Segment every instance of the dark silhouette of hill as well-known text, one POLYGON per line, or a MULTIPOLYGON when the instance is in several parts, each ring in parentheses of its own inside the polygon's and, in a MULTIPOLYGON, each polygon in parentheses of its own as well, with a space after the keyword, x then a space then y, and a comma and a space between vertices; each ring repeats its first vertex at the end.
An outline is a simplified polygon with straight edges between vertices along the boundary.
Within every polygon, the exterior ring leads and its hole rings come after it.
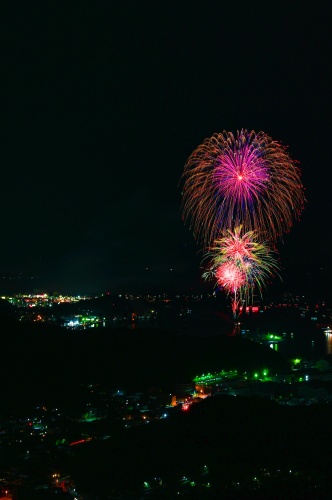
POLYGON ((75 389, 82 383, 102 383, 112 387, 118 387, 128 390, 144 390, 148 387, 158 387, 167 390, 176 383, 190 382, 195 375, 224 369, 253 370, 266 368, 277 370, 287 368, 287 363, 277 353, 266 347, 239 337, 218 336, 205 338, 176 336, 158 329, 142 329, 134 330, 122 329, 75 331, 66 330, 56 326, 43 324, 14 322, 10 320, 1 323, 1 332, 0 341, 2 360, 0 367, 2 398, 14 405, 24 401, 39 399, 65 400, 75 398, 75 389))
POLYGON ((9 320, 15 316, 15 312, 16 310, 14 306, 11 303, 4 299, 0 299, 0 317, 3 323, 9 320))
MULTIPOLYGON (((68 466, 79 488, 86 491, 98 492, 100 498, 105 498, 111 484, 120 490, 134 489, 146 479, 158 474, 165 478, 172 492, 180 475, 199 475, 204 464, 208 465, 213 494, 217 498, 225 494, 224 487, 226 483, 253 476, 260 469, 296 468, 306 474, 329 474, 326 458, 331 450, 332 439, 324 426, 332 417, 330 405, 306 407, 284 407, 262 399, 216 396, 191 407, 188 413, 180 412, 165 420, 130 429, 109 429, 110 439, 104 442, 94 441, 77 448, 68 466)), ((158 329, 77 331, 66 330, 52 325, 18 322, 7 316, 0 321, 0 345, 2 356, 0 367, 1 416, 14 411, 20 414, 31 405, 44 401, 53 404, 79 404, 81 396, 80 386, 82 382, 94 382, 130 390, 143 390, 150 386, 170 389, 174 383, 189 382, 196 375, 223 369, 254 370, 265 368, 277 370, 287 368, 288 364, 279 354, 265 346, 238 337, 218 336, 202 338, 176 335, 158 329)), ((280 486, 279 498, 285 493, 280 486)), ((265 496, 271 498, 271 490, 265 496)))
MULTIPOLYGON (((214 488, 214 494, 221 493, 224 486, 232 481, 251 480, 262 468, 271 471, 279 469, 284 471, 292 469, 307 476, 329 477, 329 464, 326 460, 330 453, 332 437, 322 426, 322 422, 328 422, 332 415, 332 410, 329 405, 314 407, 286 407, 261 399, 221 396, 209 397, 201 403, 192 406, 189 412, 182 412, 169 419, 152 424, 127 430, 112 436, 108 443, 90 443, 77 450, 73 464, 73 473, 78 483, 84 488, 93 488, 97 485, 106 492, 110 484, 118 485, 120 489, 135 488, 144 480, 154 476, 166 478, 168 485, 174 484, 181 475, 192 476, 203 470, 206 463, 210 472, 210 481, 214 488), (89 475, 83 474, 84 470, 89 470, 89 475)), ((288 485, 278 485, 282 492, 288 485)))
POLYGON ((76 302, 54 304, 53 309, 54 314, 58 316, 62 315, 83 314, 91 313, 101 317, 129 315, 133 312, 133 308, 130 302, 124 296, 105 294, 104 295, 76 302))

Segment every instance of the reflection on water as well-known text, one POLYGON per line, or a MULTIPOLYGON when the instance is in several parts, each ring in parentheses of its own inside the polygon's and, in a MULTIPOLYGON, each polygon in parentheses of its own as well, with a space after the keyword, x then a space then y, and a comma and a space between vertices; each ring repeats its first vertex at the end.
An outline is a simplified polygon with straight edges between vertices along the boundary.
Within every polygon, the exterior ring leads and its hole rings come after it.
POLYGON ((295 331, 291 334, 287 334, 284 340, 278 344, 279 346, 278 352, 287 358, 294 357, 306 357, 316 359, 321 358, 328 354, 332 354, 332 330, 331 334, 327 334, 322 330, 313 330, 305 332, 299 331, 295 331))
POLYGON ((327 354, 332 354, 332 331, 330 330, 329 330, 325 332, 327 347, 327 354))

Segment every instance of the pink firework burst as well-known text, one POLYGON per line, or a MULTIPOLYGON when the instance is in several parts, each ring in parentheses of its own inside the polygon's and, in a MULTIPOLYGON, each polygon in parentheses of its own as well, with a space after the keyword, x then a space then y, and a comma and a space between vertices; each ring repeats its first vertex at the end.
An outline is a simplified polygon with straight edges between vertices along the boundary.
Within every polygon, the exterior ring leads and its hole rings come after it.
POLYGON ((205 246, 209 246, 213 240, 217 239, 221 231, 228 229, 233 230, 242 223, 244 231, 259 230, 263 237, 273 243, 290 230, 294 219, 298 219, 302 211, 304 203, 304 193, 300 178, 300 171, 289 155, 285 147, 275 141, 263 132, 256 133, 241 129, 236 136, 229 132, 218 133, 207 139, 193 152, 187 161, 183 172, 183 194, 182 205, 184 219, 189 221, 196 237, 203 240, 205 246))
POLYGON ((226 293, 231 293, 236 294, 238 289, 239 290, 245 285, 246 281, 246 277, 244 272, 237 266, 232 262, 225 262, 218 267, 215 273, 215 275, 218 285, 225 289, 226 293))
POLYGON ((278 272, 278 263, 276 259, 276 253, 270 250, 265 242, 260 241, 258 233, 254 231, 244 232, 240 225, 232 231, 228 230, 221 233, 222 237, 214 242, 214 244, 204 256, 203 260, 208 259, 208 266, 202 277, 206 279, 213 279, 220 288, 224 290, 226 294, 231 296, 232 308, 235 318, 238 312, 238 307, 241 302, 248 302, 253 300, 254 290, 258 290, 261 296, 266 280, 278 272))
POLYGON ((234 227, 234 231, 228 231, 223 233, 223 239, 216 242, 215 243, 222 249, 222 253, 228 257, 226 258, 232 259, 235 261, 239 261, 243 262, 245 258, 252 258, 256 242, 253 238, 254 233, 251 231, 244 234, 242 232, 242 226, 239 226, 235 228, 234 227))
POLYGON ((231 147, 223 149, 217 157, 215 167, 215 183, 219 186, 220 194, 227 199, 231 199, 240 205, 244 202, 252 203, 258 196, 264 192, 269 179, 269 173, 267 165, 262 154, 261 148, 257 148, 257 142, 247 135, 242 131, 237 140, 228 138, 227 142, 231 147))

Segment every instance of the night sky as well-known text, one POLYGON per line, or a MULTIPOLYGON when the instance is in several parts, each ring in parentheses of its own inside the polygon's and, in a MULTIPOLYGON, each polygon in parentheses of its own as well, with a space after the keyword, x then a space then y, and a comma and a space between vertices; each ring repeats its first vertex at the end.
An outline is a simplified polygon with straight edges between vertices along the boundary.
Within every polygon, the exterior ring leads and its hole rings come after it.
POLYGON ((199 289, 201 256, 190 230, 183 223, 180 210, 181 194, 178 185, 186 159, 205 138, 223 130, 232 131, 243 128, 261 130, 289 147, 289 154, 299 161, 307 202, 301 219, 279 245, 285 289, 299 291, 316 288, 328 293, 331 274, 331 100, 332 15, 329 1, 307 2, 234 2, 218 1, 196 2, 128 2, 13 1, 1 2, 1 158, 2 188, 1 192, 2 242, 0 249, 0 290, 24 291, 30 289, 76 293, 129 290, 154 291, 199 289))

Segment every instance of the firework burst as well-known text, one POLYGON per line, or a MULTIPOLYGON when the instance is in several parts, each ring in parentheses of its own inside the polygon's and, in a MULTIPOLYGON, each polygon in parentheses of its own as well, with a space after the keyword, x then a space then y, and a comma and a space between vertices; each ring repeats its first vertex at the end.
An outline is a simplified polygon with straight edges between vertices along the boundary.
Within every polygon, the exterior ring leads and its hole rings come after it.
POLYGON ((227 293, 232 293, 236 294, 238 290, 245 286, 246 282, 246 276, 242 269, 233 262, 229 261, 230 262, 224 262, 215 268, 215 277, 219 286, 226 290, 227 293))
POLYGON ((256 288, 262 297, 262 290, 266 284, 266 280, 276 274, 279 268, 274 252, 271 251, 266 243, 259 240, 257 232, 253 231, 244 232, 241 226, 234 228, 234 231, 228 230, 224 231, 221 238, 217 240, 202 260, 209 260, 207 269, 202 276, 206 279, 214 279, 217 286, 224 290, 226 294, 231 296, 233 313, 236 318, 239 304, 244 301, 248 302, 252 301, 256 288))
POLYGON ((197 239, 202 239, 205 246, 209 246, 226 229, 233 229, 241 224, 245 231, 259 230, 264 239, 274 243, 290 230, 294 219, 298 219, 303 209, 304 199, 303 187, 300 178, 300 171, 283 146, 275 141, 263 132, 255 133, 243 129, 235 136, 229 132, 223 131, 205 140, 191 155, 185 165, 183 176, 183 194, 182 205, 184 219, 189 222, 197 239))

